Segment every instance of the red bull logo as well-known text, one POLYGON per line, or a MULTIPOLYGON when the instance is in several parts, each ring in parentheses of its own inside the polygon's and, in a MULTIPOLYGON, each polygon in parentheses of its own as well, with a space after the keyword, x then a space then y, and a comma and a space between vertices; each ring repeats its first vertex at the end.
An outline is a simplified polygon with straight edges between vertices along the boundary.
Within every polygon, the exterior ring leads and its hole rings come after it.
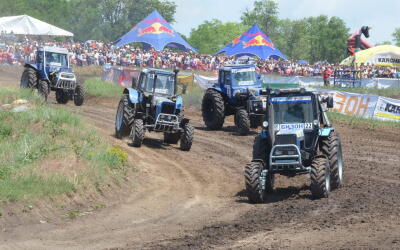
POLYGON ((240 41, 240 37, 235 38, 232 42, 232 47, 239 43, 240 41))
POLYGON ((259 35, 254 38, 250 40, 247 42, 243 42, 244 45, 243 48, 246 48, 254 46, 267 46, 273 49, 275 49, 273 44, 265 39, 263 36, 259 35))
POLYGON ((137 35, 141 36, 147 34, 168 34, 172 36, 174 36, 174 31, 171 29, 170 29, 158 22, 156 22, 151 25, 143 29, 139 29, 138 32, 139 34, 137 35))

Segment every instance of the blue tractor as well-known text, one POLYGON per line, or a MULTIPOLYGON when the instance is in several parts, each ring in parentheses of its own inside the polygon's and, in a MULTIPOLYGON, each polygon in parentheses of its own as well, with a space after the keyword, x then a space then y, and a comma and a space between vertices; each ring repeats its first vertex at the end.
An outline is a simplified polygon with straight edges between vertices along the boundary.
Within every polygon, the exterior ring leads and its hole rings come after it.
MULTIPOLYGON (((115 123, 115 135, 118 139, 129 135, 133 146, 137 147, 141 147, 146 131, 164 132, 164 142, 170 144, 177 144, 180 140, 180 148, 184 151, 189 151, 192 145, 194 133, 194 127, 189 123, 189 119, 185 118, 182 97, 177 94, 177 78, 178 70, 171 72, 155 69, 142 69, 138 79, 134 78, 132 82, 132 88, 127 88, 123 91, 123 95, 118 106, 115 123)), ((182 90, 183 94, 185 94, 185 89, 182 90)))
POLYGON ((218 130, 222 128, 226 116, 234 115, 234 120, 237 130, 240 135, 244 135, 248 134, 251 128, 255 128, 261 125, 263 116, 262 106, 267 98, 260 96, 260 92, 262 83, 260 78, 257 74, 254 65, 248 64, 233 65, 222 67, 219 71, 218 82, 211 88, 207 89, 202 101, 202 116, 207 128, 211 130, 218 130))
POLYGON ((343 160, 340 136, 331 125, 326 114, 327 108, 333 108, 333 97, 321 97, 317 92, 300 88, 295 89, 266 90, 267 104, 264 110, 264 120, 262 124, 262 133, 255 138, 253 149, 253 161, 246 165, 244 175, 247 194, 251 203, 260 203, 265 201, 273 190, 275 173, 290 177, 309 173, 311 182, 311 192, 314 198, 328 197, 331 189, 338 188, 343 185, 343 160))
POLYGON ((84 103, 85 93, 83 86, 77 82, 77 80, 69 61, 68 50, 63 48, 49 47, 39 47, 36 52, 36 63, 29 63, 25 64, 23 73, 21 79, 20 88, 37 88, 39 93, 46 101, 51 90, 55 91, 56 97, 56 101, 61 104, 65 104, 70 100, 74 101, 75 105, 80 106, 84 103))

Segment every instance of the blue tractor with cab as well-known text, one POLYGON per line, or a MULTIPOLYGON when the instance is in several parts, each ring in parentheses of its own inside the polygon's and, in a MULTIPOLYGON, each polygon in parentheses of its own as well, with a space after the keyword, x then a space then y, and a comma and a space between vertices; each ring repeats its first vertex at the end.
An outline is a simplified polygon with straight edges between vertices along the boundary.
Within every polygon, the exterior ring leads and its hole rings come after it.
POLYGON ((211 130, 218 130, 223 127, 224 121, 226 116, 234 115, 234 120, 237 131, 240 135, 247 135, 251 128, 256 128, 261 125, 263 117, 262 106, 266 99, 259 94, 262 89, 262 84, 260 76, 256 72, 255 66, 251 64, 239 64, 237 65, 228 65, 219 69, 218 82, 212 87, 206 90, 202 102, 202 116, 207 128, 211 130))
MULTIPOLYGON (((146 131, 164 132, 164 142, 170 144, 177 144, 180 140, 180 148, 184 151, 189 151, 192 145, 194 134, 194 128, 184 116, 183 98, 177 94, 177 79, 178 69, 172 72, 156 69, 142 69, 138 78, 133 78, 132 87, 124 89, 123 94, 118 106, 115 123, 115 137, 120 138, 128 135, 132 141, 132 145, 139 148, 142 144, 146 131)), ((185 89, 184 87, 181 94, 185 94, 185 89)))
POLYGON ((55 91, 56 97, 56 101, 61 104, 66 104, 69 100, 73 100, 76 106, 80 106, 83 104, 85 97, 84 87, 77 80, 69 61, 69 55, 68 50, 63 48, 49 47, 39 47, 36 52, 36 63, 25 63, 24 70, 21 78, 20 87, 23 88, 36 88, 41 96, 47 101, 48 96, 51 90, 55 91))
POLYGON ((261 132, 255 139, 253 146, 253 161, 246 165, 244 173, 247 195, 251 203, 260 203, 266 201, 269 194, 273 192, 275 175, 279 174, 289 177, 304 174, 310 174, 312 197, 317 198, 328 197, 331 190, 343 186, 343 161, 341 141, 340 137, 330 123, 326 113, 327 109, 333 107, 333 97, 323 97, 315 91, 302 88, 294 89, 268 89, 264 92, 267 97, 267 104, 264 110, 264 118, 261 132))

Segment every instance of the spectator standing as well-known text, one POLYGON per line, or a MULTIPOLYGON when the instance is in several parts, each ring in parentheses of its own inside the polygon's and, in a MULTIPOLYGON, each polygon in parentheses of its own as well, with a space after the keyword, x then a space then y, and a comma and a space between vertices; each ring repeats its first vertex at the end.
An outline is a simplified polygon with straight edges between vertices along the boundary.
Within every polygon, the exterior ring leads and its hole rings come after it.
POLYGON ((332 73, 331 69, 329 67, 325 67, 324 71, 323 72, 323 76, 324 86, 329 86, 330 84, 330 80, 329 80, 332 73))

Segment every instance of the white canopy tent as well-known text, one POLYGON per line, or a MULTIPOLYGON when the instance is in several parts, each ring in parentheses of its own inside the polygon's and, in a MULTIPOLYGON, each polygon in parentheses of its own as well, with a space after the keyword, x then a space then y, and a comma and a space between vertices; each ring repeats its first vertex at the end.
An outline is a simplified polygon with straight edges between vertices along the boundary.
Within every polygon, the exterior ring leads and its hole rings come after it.
POLYGON ((17 16, 0 17, 0 32, 4 32, 9 34, 12 33, 18 35, 31 35, 42 36, 40 35, 47 36, 65 36, 72 37, 73 33, 67 31, 32 17, 26 15, 17 16))

